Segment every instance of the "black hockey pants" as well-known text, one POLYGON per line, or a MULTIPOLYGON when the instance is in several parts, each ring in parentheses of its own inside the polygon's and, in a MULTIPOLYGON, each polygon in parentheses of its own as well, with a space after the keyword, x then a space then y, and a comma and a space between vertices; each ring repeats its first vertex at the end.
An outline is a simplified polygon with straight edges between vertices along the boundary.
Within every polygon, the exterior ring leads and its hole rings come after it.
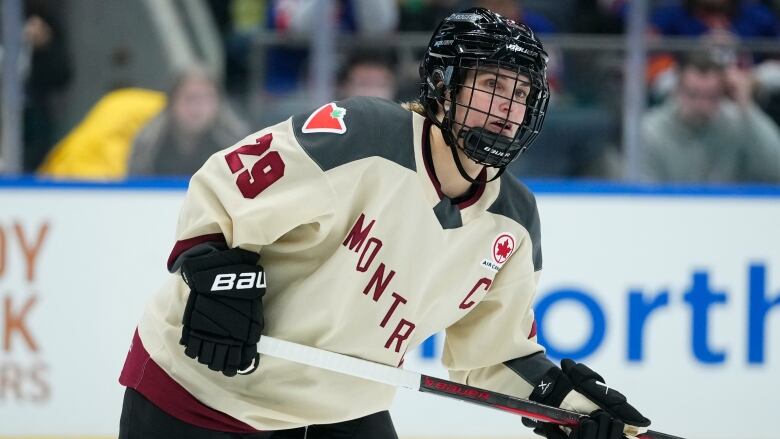
POLYGON ((220 432, 196 427, 179 420, 162 411, 134 389, 126 388, 120 422, 119 439, 264 439, 359 439, 363 438, 378 439, 398 439, 388 411, 379 412, 365 417, 339 423, 323 425, 313 425, 305 428, 245 434, 220 432))

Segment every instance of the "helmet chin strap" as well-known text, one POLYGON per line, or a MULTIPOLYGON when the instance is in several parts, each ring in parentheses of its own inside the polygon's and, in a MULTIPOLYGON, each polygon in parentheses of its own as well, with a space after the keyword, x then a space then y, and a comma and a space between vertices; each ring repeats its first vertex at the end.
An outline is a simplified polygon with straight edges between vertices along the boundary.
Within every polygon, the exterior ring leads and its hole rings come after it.
MULTIPOLYGON (((499 178, 507 168, 501 166, 495 176, 488 180, 486 179, 472 178, 466 171, 460 159, 458 152, 459 147, 457 138, 454 133, 451 121, 454 114, 449 115, 452 117, 443 116, 441 122, 430 106, 426 106, 426 110, 429 119, 435 126, 439 128, 442 133, 445 142, 450 148, 454 162, 462 178, 473 184, 485 184, 493 181, 499 178)), ((449 106, 442 97, 438 103, 444 107, 446 112, 454 113, 454 106, 449 106)))
MULTIPOLYGON (((507 167, 498 167, 498 173, 488 180, 486 179, 474 179, 467 173, 461 161, 458 151, 460 149, 462 150, 458 145, 457 139, 451 129, 447 131, 447 135, 444 135, 445 140, 450 148, 456 167, 463 178, 472 183, 481 184, 485 184, 493 181, 499 178, 503 174, 507 167)), ((469 137, 474 138, 473 136, 480 136, 476 133, 464 133, 465 129, 461 129, 459 133, 463 133, 462 137, 464 142, 470 141, 469 137)), ((463 153, 468 157, 469 154, 463 153)), ((490 166, 483 165, 483 167, 488 167, 490 166)))

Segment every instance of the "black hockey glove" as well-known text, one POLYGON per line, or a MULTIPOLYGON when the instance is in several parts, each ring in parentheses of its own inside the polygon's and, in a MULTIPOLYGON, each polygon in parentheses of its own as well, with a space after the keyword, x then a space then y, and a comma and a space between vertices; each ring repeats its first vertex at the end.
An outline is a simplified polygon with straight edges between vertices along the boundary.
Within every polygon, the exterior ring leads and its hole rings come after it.
POLYGON ((636 427, 630 429, 640 432, 650 424, 650 420, 646 418, 627 402, 626 397, 616 390, 606 386, 605 379, 585 365, 566 358, 561 363, 561 368, 551 368, 532 393, 529 398, 538 402, 590 415, 585 423, 579 428, 572 431, 568 437, 560 427, 524 419, 524 424, 534 427, 534 431, 550 439, 570 438, 575 439, 591 439, 591 434, 597 434, 593 438, 621 438, 624 424, 636 427), (551 432, 564 434, 564 436, 556 436, 551 432), (619 426, 621 434, 614 432, 619 426), (577 436, 585 434, 589 436, 577 436))
POLYGON ((184 280, 191 289, 184 313, 182 334, 180 344, 185 345, 185 354, 215 371, 220 371, 227 376, 232 376, 256 363, 250 373, 257 367, 257 344, 264 326, 262 300, 265 290, 265 274, 262 267, 257 265, 259 254, 238 248, 188 258, 182 263, 181 272, 184 280))
POLYGON ((599 410, 584 418, 578 427, 565 430, 554 424, 542 422, 534 421, 527 418, 522 419, 523 424, 528 427, 533 428, 533 432, 548 439, 617 439, 624 438, 623 431, 624 427, 624 423, 611 417, 608 413, 599 410))
POLYGON ((650 420, 646 418, 627 402, 626 397, 616 390, 606 386, 605 381, 600 375, 583 364, 577 363, 570 359, 561 360, 562 371, 570 381, 574 390, 578 391, 613 417, 622 421, 627 424, 639 427, 646 427, 650 425, 650 420))

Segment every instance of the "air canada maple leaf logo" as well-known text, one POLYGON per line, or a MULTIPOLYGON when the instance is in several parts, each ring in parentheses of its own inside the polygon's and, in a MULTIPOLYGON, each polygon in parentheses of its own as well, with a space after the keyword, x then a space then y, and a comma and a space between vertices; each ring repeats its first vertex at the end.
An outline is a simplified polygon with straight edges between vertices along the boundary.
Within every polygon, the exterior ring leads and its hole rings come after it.
POLYGON ((331 102, 315 110, 308 118, 303 125, 302 130, 303 133, 327 133, 344 134, 347 130, 344 121, 346 114, 346 109, 338 106, 331 102))
POLYGON ((492 253, 494 261, 499 264, 503 264, 512 254, 515 248, 515 237, 508 233, 503 233, 496 237, 492 246, 492 253))

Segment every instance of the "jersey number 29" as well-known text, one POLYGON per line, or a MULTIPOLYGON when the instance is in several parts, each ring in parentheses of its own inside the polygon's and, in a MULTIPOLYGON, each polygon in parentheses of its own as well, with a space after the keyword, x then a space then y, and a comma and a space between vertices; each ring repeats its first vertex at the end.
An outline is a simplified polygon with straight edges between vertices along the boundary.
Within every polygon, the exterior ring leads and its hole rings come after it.
POLYGON ((257 139, 254 144, 243 145, 227 154, 225 158, 233 175, 243 170, 236 178, 236 184, 245 198, 253 199, 283 176, 285 168, 285 164, 277 151, 269 151, 273 136, 269 133, 257 139), (251 170, 245 168, 239 155, 260 156, 259 160, 252 166, 251 170))

